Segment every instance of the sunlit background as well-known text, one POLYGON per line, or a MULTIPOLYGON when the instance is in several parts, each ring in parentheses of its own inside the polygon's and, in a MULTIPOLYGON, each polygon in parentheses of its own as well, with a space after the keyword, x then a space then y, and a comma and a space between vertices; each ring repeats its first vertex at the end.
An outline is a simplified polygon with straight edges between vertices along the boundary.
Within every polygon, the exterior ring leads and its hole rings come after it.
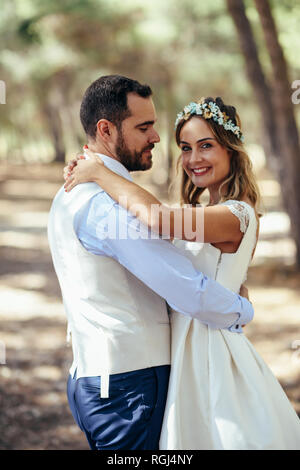
MULTIPOLYGON (((84 90, 100 75, 115 73, 126 75, 152 86, 158 117, 157 129, 161 136, 161 143, 155 148, 152 169, 142 174, 134 173, 134 179, 163 200, 172 204, 179 201, 179 182, 175 169, 178 152, 175 144, 173 130, 176 114, 190 101, 205 96, 221 96, 225 102, 236 107, 242 120, 246 144, 255 169, 262 195, 260 238, 248 277, 248 289, 256 310, 255 320, 245 329, 245 333, 279 379, 296 410, 300 414, 300 338, 299 319, 300 297, 300 267, 297 257, 297 247, 300 243, 295 226, 300 225, 300 219, 291 227, 291 207, 285 203, 295 197, 287 178, 282 179, 279 167, 288 157, 282 144, 277 156, 273 146, 278 130, 267 133, 266 124, 279 110, 266 114, 249 75, 250 57, 246 57, 241 45, 241 37, 229 8, 230 0, 154 0, 141 2, 134 0, 1 0, 0 23, 0 80, 6 84, 5 104, 0 105, 0 299, 0 449, 87 449, 85 439, 74 423, 68 408, 65 389, 71 352, 65 341, 66 322, 61 302, 59 287, 53 269, 46 236, 47 218, 52 199, 63 181, 62 170, 64 163, 80 151, 86 140, 79 120, 79 109, 84 90)), ((280 102, 291 103, 292 81, 300 79, 300 5, 298 0, 273 0, 266 3, 271 6, 277 29, 276 35, 285 57, 290 88, 280 102)), ((257 4, 254 0, 236 0, 236 5, 243 8, 251 26, 259 62, 274 103, 278 78, 265 39, 257 4)), ((291 104, 296 127, 300 129, 300 104, 291 104)), ((300 159, 300 149, 294 163, 296 170, 300 159)))

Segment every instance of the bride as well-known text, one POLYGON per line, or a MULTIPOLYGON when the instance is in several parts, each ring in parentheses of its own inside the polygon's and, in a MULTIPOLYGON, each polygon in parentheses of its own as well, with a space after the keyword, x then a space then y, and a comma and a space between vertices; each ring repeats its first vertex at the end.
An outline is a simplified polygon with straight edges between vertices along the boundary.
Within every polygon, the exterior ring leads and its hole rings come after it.
MULTIPOLYGON (((245 279, 257 242, 259 226, 258 208, 259 192, 252 170, 251 162, 244 148, 239 116, 234 107, 225 105, 221 99, 203 98, 196 103, 192 102, 176 117, 176 141, 181 150, 180 161, 183 169, 181 191, 181 203, 190 204, 189 208, 171 208, 163 204, 146 190, 114 173, 105 167, 99 156, 87 149, 88 160, 73 160, 67 168, 66 191, 70 190, 78 183, 93 181, 97 183, 114 199, 130 211, 152 230, 164 237, 168 237, 189 256, 197 269, 237 293, 245 279), (199 239, 191 229, 195 224, 198 211, 203 213, 203 228, 204 246, 191 243, 199 239), (209 192, 209 204, 205 207, 200 207, 200 197, 206 188, 209 192), (175 224, 178 215, 182 215, 183 227, 179 239, 175 224), (169 224, 162 224, 162 218, 150 211, 154 204, 158 204, 164 221, 168 220, 169 224), (236 216, 236 227, 232 222, 232 213, 236 216), (120 198, 121 193, 126 194, 126 198, 120 198)), ((300 449, 300 421, 276 378, 244 334, 236 334, 228 330, 213 329, 198 321, 171 311, 172 345, 171 371, 168 395, 160 441, 160 449, 177 450, 291 450, 300 449)))

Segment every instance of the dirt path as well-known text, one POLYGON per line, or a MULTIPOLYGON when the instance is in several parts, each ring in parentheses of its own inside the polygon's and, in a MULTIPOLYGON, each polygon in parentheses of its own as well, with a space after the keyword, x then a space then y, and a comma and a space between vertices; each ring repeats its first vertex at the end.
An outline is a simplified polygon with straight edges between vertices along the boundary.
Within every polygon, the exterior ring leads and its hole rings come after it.
MULTIPOLYGON (((47 214, 53 197, 61 183, 61 166, 54 165, 48 166, 7 167, 2 165, 0 169, 0 321, 0 363, 1 359, 1 346, 5 345, 6 361, 0 367, 0 449, 88 449, 85 438, 74 423, 67 404, 66 393, 66 380, 71 359, 71 350, 66 344, 66 322, 61 303, 59 289, 49 253, 46 235, 47 214)), ((250 269, 248 286, 256 312, 255 320, 246 329, 246 334, 280 380, 298 413, 300 413, 300 341, 299 320, 300 298, 299 292, 300 278, 288 267, 260 266, 261 260, 250 269)))

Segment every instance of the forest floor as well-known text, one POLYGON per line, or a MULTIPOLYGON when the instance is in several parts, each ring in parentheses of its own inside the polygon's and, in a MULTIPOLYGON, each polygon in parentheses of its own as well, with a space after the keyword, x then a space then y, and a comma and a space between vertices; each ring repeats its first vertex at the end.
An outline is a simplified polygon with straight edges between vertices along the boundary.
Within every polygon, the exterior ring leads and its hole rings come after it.
MULTIPOLYGON (((60 292, 48 248, 46 228, 48 213, 52 199, 62 182, 62 165, 12 165, 1 164, 0 172, 0 371, 0 449, 59 449, 89 449, 85 438, 74 422, 67 403, 66 382, 72 355, 70 347, 66 345, 66 321, 61 301, 60 292)), ((294 246, 288 235, 287 218, 281 210, 273 190, 276 183, 266 177, 264 185, 267 215, 261 219, 262 231, 253 264, 249 271, 247 284, 255 310, 255 320, 245 328, 245 333, 270 367, 281 383, 296 410, 300 415, 300 337, 299 322, 300 300, 300 274, 295 272, 293 266, 294 246)), ((143 182, 143 177, 137 177, 139 181, 143 182)), ((156 191, 150 184, 148 188, 156 191)))

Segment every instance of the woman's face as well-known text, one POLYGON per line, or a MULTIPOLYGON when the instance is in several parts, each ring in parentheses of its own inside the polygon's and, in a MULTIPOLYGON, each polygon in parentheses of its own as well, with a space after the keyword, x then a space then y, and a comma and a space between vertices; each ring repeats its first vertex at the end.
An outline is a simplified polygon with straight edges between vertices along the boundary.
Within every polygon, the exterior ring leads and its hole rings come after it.
POLYGON ((181 149, 182 161, 183 167, 195 186, 208 188, 211 187, 217 187, 228 177, 230 169, 230 153, 217 142, 208 124, 203 118, 193 117, 183 125, 180 134, 180 141, 179 145, 181 149))

